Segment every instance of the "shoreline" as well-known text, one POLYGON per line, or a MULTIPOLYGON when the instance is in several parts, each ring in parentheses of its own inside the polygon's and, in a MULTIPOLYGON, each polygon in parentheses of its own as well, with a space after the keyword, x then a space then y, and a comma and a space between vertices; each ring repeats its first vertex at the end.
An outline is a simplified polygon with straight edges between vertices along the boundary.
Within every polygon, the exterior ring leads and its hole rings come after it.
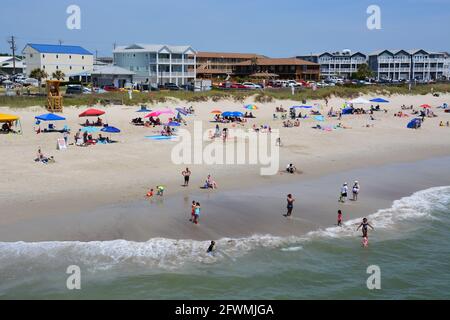
POLYGON ((0 225, 0 242, 80 241, 84 242, 97 241, 124 240, 144 242, 154 238, 161 238, 181 240, 186 239, 204 241, 225 238, 243 238, 255 235, 288 236, 303 236, 308 232, 335 225, 337 208, 343 210, 344 221, 362 217, 391 206, 393 201, 412 194, 417 191, 437 186, 450 185, 450 173, 446 169, 450 156, 410 162, 394 163, 350 170, 308 178, 303 181, 293 181, 273 185, 270 189, 260 186, 248 189, 224 190, 217 192, 190 190, 151 201, 139 200, 99 206, 93 211, 64 213, 41 216, 0 225), (340 183, 345 181, 351 184, 354 180, 360 180, 362 190, 358 202, 348 201, 345 205, 337 202, 340 183), (194 225, 188 221, 191 199, 199 200, 202 205, 202 214, 199 225, 194 225), (293 218, 289 219, 282 216, 285 211, 285 198, 286 193, 293 193, 297 201, 294 207, 293 218))

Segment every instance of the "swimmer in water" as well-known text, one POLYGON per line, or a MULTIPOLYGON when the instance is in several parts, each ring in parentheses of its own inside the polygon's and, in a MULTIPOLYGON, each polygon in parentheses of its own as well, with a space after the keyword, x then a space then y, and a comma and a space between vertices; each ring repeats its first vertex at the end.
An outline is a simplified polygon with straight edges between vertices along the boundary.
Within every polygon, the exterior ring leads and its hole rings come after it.
POLYGON ((207 250, 207 253, 212 253, 216 250, 215 247, 215 241, 211 241, 211 242, 207 250))
POLYGON ((359 226, 358 227, 356 231, 358 231, 361 227, 362 229, 362 237, 364 238, 368 238, 368 227, 369 227, 373 230, 374 230, 373 226, 369 224, 367 218, 363 218, 363 220, 359 226))

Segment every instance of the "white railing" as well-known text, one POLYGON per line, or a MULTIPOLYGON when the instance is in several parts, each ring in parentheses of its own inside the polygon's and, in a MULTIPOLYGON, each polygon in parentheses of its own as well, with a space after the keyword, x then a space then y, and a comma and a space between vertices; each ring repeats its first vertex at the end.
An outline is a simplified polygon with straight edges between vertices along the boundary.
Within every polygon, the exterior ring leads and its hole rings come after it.
POLYGON ((154 72, 154 71, 149 73, 150 76, 165 77, 174 77, 172 78, 179 77, 190 77, 195 78, 195 72, 154 72))

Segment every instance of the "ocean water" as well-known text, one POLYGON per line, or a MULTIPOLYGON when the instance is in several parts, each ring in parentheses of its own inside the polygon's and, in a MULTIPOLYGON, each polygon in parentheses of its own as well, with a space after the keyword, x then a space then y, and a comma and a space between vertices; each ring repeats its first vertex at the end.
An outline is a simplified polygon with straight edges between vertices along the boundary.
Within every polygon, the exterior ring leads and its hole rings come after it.
POLYGON ((369 231, 370 242, 368 248, 362 248, 360 233, 355 230, 360 220, 346 221, 343 227, 332 227, 311 232, 302 237, 275 237, 268 235, 255 235, 249 238, 237 239, 222 239, 217 242, 218 251, 213 255, 205 253, 209 243, 189 240, 154 239, 140 243, 121 240, 102 242, 83 242, 0 243, 0 299, 450 299, 450 187, 437 187, 417 192, 412 195, 395 201, 390 208, 383 209, 368 216, 369 222, 375 227, 375 231, 369 231), (78 265, 81 270, 81 290, 68 290, 66 286, 66 268, 70 265, 78 265), (368 277, 367 268, 371 265, 379 266, 381 273, 381 290, 368 290, 366 283, 368 277))

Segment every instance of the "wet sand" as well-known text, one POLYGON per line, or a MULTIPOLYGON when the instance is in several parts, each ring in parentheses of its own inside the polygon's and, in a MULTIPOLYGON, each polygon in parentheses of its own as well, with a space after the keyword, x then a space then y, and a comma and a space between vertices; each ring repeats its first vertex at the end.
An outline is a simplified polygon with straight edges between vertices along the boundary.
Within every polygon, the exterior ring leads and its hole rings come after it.
POLYGON ((299 175, 286 175, 284 183, 258 186, 216 191, 200 190, 196 184, 184 189, 179 193, 150 200, 126 201, 84 210, 60 201, 49 204, 48 213, 14 220, 0 225, 0 241, 85 241, 122 239, 134 241, 146 241, 152 238, 161 238, 207 240, 227 237, 234 238, 246 237, 256 234, 270 234, 276 236, 302 235, 309 231, 334 225, 336 221, 337 210, 342 209, 345 220, 362 217, 391 206, 392 201, 430 187, 450 185, 450 157, 440 157, 416 162, 405 162, 344 171, 317 177, 303 177, 299 175), (337 201, 341 184, 346 181, 351 185, 355 179, 361 183, 361 193, 357 202, 349 201, 342 205, 337 201), (203 205, 199 226, 189 223, 191 200, 199 201, 203 205), (286 197, 287 193, 292 193, 296 199, 292 218, 288 219, 282 216, 286 211, 286 197))

